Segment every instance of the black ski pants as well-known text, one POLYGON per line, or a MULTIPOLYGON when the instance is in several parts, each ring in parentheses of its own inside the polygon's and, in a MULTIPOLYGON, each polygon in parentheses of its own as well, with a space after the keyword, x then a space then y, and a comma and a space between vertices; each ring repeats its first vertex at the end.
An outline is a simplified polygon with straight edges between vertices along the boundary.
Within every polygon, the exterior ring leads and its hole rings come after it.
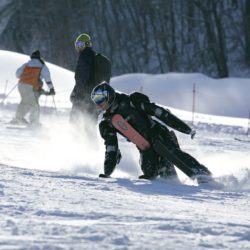
POLYGON ((178 168, 188 176, 192 178, 193 177, 199 175, 211 175, 211 172, 204 166, 199 163, 194 157, 187 153, 181 150, 176 136, 174 132, 163 128, 160 134, 154 138, 153 143, 153 147, 154 151, 163 157, 167 159, 178 168))

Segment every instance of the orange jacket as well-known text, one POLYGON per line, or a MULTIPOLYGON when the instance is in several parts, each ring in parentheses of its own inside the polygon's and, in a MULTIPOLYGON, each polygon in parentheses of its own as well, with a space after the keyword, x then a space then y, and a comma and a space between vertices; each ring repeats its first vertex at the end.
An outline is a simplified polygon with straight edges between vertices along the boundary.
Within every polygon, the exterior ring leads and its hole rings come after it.
POLYGON ((35 89, 37 90, 41 88, 40 79, 41 68, 39 67, 35 67, 25 66, 19 80, 19 84, 21 82, 23 83, 32 85, 34 88, 35 89))

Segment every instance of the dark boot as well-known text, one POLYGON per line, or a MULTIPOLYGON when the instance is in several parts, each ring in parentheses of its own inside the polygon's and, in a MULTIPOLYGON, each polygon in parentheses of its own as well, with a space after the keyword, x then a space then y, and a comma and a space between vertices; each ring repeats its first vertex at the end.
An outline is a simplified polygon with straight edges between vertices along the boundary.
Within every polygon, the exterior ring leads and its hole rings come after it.
POLYGON ((198 183, 198 184, 207 183, 213 181, 212 174, 204 165, 200 164, 199 166, 194 169, 195 174, 192 177, 192 179, 196 179, 198 183))
POLYGON ((168 179, 176 179, 178 178, 177 173, 175 169, 173 164, 169 161, 165 159, 162 159, 161 162, 160 167, 158 171, 159 174, 161 178, 168 179))
POLYGON ((138 177, 141 179, 153 179, 157 177, 158 175, 158 171, 157 166, 159 166, 159 159, 158 155, 152 150, 151 149, 144 151, 140 151, 140 163, 143 174, 143 175, 138 177))
POLYGON ((137 178, 141 179, 145 179, 152 180, 156 178, 155 176, 149 176, 142 174, 144 175, 141 175, 137 178))

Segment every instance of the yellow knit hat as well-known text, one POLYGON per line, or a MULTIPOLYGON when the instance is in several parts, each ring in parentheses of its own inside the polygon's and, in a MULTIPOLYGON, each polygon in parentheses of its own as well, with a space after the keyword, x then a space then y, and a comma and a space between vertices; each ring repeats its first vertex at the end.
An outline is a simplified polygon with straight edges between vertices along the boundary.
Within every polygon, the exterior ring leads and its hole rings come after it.
POLYGON ((91 37, 87 34, 83 33, 85 34, 81 34, 76 38, 75 43, 75 48, 78 50, 82 50, 86 47, 90 47, 92 46, 91 37))

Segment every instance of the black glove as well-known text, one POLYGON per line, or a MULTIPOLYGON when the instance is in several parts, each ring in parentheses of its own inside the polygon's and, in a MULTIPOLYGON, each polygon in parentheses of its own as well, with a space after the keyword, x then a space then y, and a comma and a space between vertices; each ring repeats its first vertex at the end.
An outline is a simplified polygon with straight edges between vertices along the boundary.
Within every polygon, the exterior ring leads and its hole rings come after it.
POLYGON ((54 88, 51 88, 49 92, 49 95, 55 95, 56 94, 54 88))
POLYGON ((122 156, 120 150, 118 149, 116 160, 116 164, 119 164, 121 160, 122 156))
POLYGON ((103 174, 99 174, 99 177, 102 178, 110 178, 110 176, 103 174))
POLYGON ((42 95, 46 95, 46 91, 44 89, 40 88, 38 91, 39 94, 42 95))
POLYGON ((196 131, 194 130, 192 130, 190 134, 191 135, 191 139, 195 139, 194 138, 196 134, 196 131))
POLYGON ((70 96, 70 99, 71 103, 75 103, 77 99, 76 96, 75 92, 72 92, 70 96))
POLYGON ((142 179, 147 179, 148 180, 153 179, 153 178, 143 174, 144 175, 141 175, 137 178, 142 179))

